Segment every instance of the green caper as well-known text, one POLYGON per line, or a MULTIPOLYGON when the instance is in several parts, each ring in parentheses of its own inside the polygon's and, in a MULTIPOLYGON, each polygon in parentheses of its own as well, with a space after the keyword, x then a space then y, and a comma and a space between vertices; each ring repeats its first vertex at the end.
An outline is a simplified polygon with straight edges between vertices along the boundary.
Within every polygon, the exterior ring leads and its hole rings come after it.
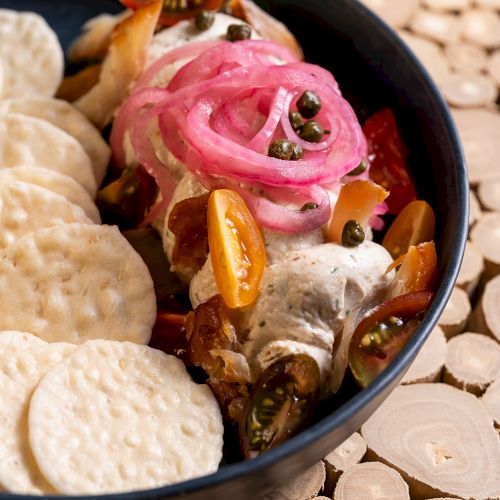
POLYGON ((290 160, 295 161, 301 160, 304 156, 304 154, 303 150, 301 146, 297 144, 292 142, 292 154, 290 160))
POLYGON ((268 156, 279 159, 284 160, 290 160, 292 156, 293 152, 293 143, 287 139, 280 139, 273 141, 268 150, 268 156))
POLYGON ((319 97, 316 93, 312 91, 306 90, 301 96, 297 102, 297 108, 301 115, 305 118, 312 118, 317 115, 321 108, 321 101, 319 97))
POLYGON ((287 139, 279 139, 274 141, 271 145, 268 150, 268 156, 282 160, 287 160, 295 161, 303 158, 303 151, 301 147, 295 143, 287 139))
POLYGON ((250 39, 252 32, 250 26, 245 24, 233 24, 228 26, 226 39, 232 42, 246 40, 250 39))
POLYGON ((359 245, 363 242, 365 238, 365 234, 363 229, 357 220, 348 220, 344 226, 342 233, 342 242, 343 246, 348 247, 355 247, 359 245))
POLYGON ((311 120, 304 124, 301 128, 299 133, 299 137, 308 142, 318 143, 322 141, 325 132, 322 126, 315 121, 311 120))
POLYGON ((359 165, 357 167, 347 174, 349 176, 358 176, 362 174, 366 171, 367 167, 367 164, 363 161, 361 161, 359 165))
POLYGON ((289 115, 289 119, 293 129, 295 130, 299 130, 304 124, 304 120, 302 116, 299 112, 290 112, 289 115))
POLYGON ((301 207, 300 211, 303 212, 310 210, 317 209, 319 205, 314 202, 307 202, 301 207))
POLYGON ((209 29, 213 24, 215 19, 215 15, 213 12, 209 11, 202 10, 196 15, 195 20, 195 24, 196 28, 200 31, 205 31, 209 29))

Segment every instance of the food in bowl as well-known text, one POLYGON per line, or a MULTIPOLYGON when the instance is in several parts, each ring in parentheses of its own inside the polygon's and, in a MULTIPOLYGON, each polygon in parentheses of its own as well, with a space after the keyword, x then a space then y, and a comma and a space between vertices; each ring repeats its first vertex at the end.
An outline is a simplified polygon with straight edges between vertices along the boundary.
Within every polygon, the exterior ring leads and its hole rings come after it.
MULTIPOLYGON (((16 122, 23 131, 43 130, 47 139, 33 146, 24 133, 11 133, 17 150, 38 153, 35 159, 1 150, 2 163, 21 177, 6 180, 13 206, 31 215, 33 223, 14 233, 5 250, 3 284, 14 292, 0 329, 25 331, 4 334, 5 384, 14 388, 4 406, 14 408, 2 430, 5 438, 4 456, 16 457, 9 467, 0 466, 0 484, 9 491, 76 494, 126 491, 168 484, 216 471, 222 455, 222 419, 239 429, 242 456, 255 457, 305 428, 318 401, 338 391, 348 365, 361 387, 368 385, 401 350, 432 301, 437 266, 432 208, 418 198, 406 164, 407 152, 391 110, 381 110, 361 126, 330 72, 301 60, 301 53, 289 32, 244 0, 234 12, 250 21, 277 25, 281 43, 259 37, 254 27, 224 13, 195 9, 188 18, 172 24, 172 13, 163 10, 162 21, 173 25, 156 33, 162 2, 148 2, 115 19, 93 20, 71 52, 86 59, 104 55, 102 63, 65 79, 59 88, 89 120, 102 129, 112 122, 110 140, 114 161, 97 199, 104 221, 120 220, 123 235, 115 228, 94 225, 83 209, 38 217, 34 192, 43 191, 46 206, 56 206, 46 186, 25 187, 36 183, 25 170, 41 167, 46 143, 52 149, 60 137, 79 133, 54 110, 64 107, 48 99, 33 107, 11 99, 0 102, 6 131, 16 122), (160 239, 151 229, 129 230, 140 225, 158 229, 169 265, 157 252, 160 239), (385 213, 395 219, 382 239, 385 213), (184 365, 201 368, 194 383, 184 365), (178 276, 166 287, 166 266, 178 276), (27 381, 19 367, 37 367, 27 381), (182 301, 181 289, 189 289, 190 308, 182 301)), ((43 166, 72 179, 92 196, 104 175, 98 153, 90 160, 89 140, 79 151, 81 168, 58 157, 43 166)))

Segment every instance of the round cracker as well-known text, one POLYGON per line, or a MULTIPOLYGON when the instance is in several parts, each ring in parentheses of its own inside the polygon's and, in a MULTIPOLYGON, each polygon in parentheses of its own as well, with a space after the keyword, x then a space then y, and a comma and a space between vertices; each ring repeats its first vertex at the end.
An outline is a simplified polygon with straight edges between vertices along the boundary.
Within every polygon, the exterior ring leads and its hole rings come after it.
POLYGON ((12 350, 20 352, 36 347, 40 347, 46 344, 46 342, 32 334, 27 332, 13 331, 0 331, 0 352, 3 356, 8 351, 12 351, 12 350))
POLYGON ((19 181, 37 185, 65 197, 69 202, 82 208, 89 219, 100 225, 101 221, 99 210, 89 195, 81 185, 72 178, 59 172, 42 167, 14 167, 7 169, 0 169, 0 185, 14 181, 19 181))
POLYGON ((49 169, 54 170, 72 177, 83 186, 92 197, 96 195, 97 187, 90 159, 83 148, 77 140, 65 132, 44 120, 14 113, 0 114, 0 168, 8 168, 20 166, 43 166, 49 169))
POLYGON ((55 33, 41 16, 30 12, 17 12, 0 8, 0 55, 4 68, 4 88, 3 97, 19 97, 31 95, 53 96, 62 80, 64 68, 64 55, 57 37, 55 33))
POLYGON ((0 249, 4 249, 25 235, 40 229, 74 222, 91 224, 92 222, 85 214, 82 208, 69 202, 66 198, 54 192, 33 184, 17 181, 14 181, 0 185, 0 249))
POLYGON ((1 410, 0 425, 0 485, 9 492, 28 494, 55 493, 54 488, 47 482, 37 466, 30 449, 28 437, 28 410, 32 394, 43 374, 75 350, 77 346, 61 343, 56 343, 32 348, 28 350, 10 353, 0 358, 0 406, 1 410))
POLYGON ((20 239, 5 251, 0 261, 0 301, 2 308, 0 319, 0 329, 16 329, 28 331, 49 342, 64 341, 80 344, 90 339, 130 340, 134 342, 147 344, 150 339, 152 327, 156 319, 156 302, 153 284, 147 266, 116 227, 81 224, 67 224, 37 231, 20 239))
POLYGON ((193 383, 181 360, 154 349, 127 342, 92 341, 79 348, 76 352, 51 370, 42 378, 32 398, 29 415, 29 440, 36 460, 45 477, 63 494, 96 494, 152 488, 193 478, 215 472, 222 457, 223 427, 219 406, 208 386, 193 383))
POLYGON ((91 160, 94 174, 97 184, 100 185, 104 179, 111 154, 110 148, 104 140, 99 132, 89 120, 84 115, 68 102, 62 100, 40 97, 25 97, 0 101, 0 113, 17 113, 45 120, 73 136, 81 144, 91 160))

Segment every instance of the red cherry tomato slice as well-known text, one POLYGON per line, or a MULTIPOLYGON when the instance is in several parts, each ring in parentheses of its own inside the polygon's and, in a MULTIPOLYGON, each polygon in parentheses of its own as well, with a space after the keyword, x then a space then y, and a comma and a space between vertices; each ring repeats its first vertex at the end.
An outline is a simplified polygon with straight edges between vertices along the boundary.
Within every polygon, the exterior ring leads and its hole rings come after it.
POLYGON ((430 305, 433 298, 433 293, 425 292, 417 292, 399 296, 389 300, 373 309, 370 315, 365 318, 360 322, 353 335, 349 348, 349 366, 354 377, 361 387, 366 387, 387 367, 403 348, 418 326, 424 313, 430 305))
POLYGON ((409 169, 407 163, 408 150, 402 140, 394 114, 391 109, 384 109, 370 117, 364 125, 363 130, 367 139, 370 162, 370 178, 388 190, 390 194, 386 201, 389 213, 397 214, 409 203, 417 199, 414 184, 409 174, 409 169))

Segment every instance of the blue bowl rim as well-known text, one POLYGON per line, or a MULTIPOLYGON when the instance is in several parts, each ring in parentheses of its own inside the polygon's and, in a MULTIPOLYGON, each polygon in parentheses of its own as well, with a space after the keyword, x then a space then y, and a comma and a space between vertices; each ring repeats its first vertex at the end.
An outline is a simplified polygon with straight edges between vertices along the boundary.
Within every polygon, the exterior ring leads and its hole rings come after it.
MULTIPOLYGON (((419 334, 412 337, 403 350, 383 373, 369 386, 358 393, 345 404, 323 419, 279 446, 256 458, 224 466, 213 474, 163 487, 132 492, 98 495, 88 495, 70 496, 75 500, 99 499, 114 500, 135 500, 163 498, 171 498, 227 482, 249 473, 262 471, 289 455, 294 454, 316 441, 346 421, 384 391, 394 377, 404 372, 421 348, 440 316, 453 289, 460 267, 467 239, 469 203, 469 187, 465 160, 458 134, 447 105, 438 88, 424 67, 395 31, 359 1, 354 1, 353 6, 359 16, 368 17, 374 25, 378 25, 385 36, 400 53, 401 57, 416 67, 429 95, 434 99, 449 131, 456 159, 457 177, 459 196, 463 203, 459 216, 453 254, 445 274, 431 306, 418 330, 419 334)), ((0 500, 18 500, 39 499, 41 496, 0 493, 0 500)), ((47 500, 59 500, 65 496, 43 496, 47 500)))

